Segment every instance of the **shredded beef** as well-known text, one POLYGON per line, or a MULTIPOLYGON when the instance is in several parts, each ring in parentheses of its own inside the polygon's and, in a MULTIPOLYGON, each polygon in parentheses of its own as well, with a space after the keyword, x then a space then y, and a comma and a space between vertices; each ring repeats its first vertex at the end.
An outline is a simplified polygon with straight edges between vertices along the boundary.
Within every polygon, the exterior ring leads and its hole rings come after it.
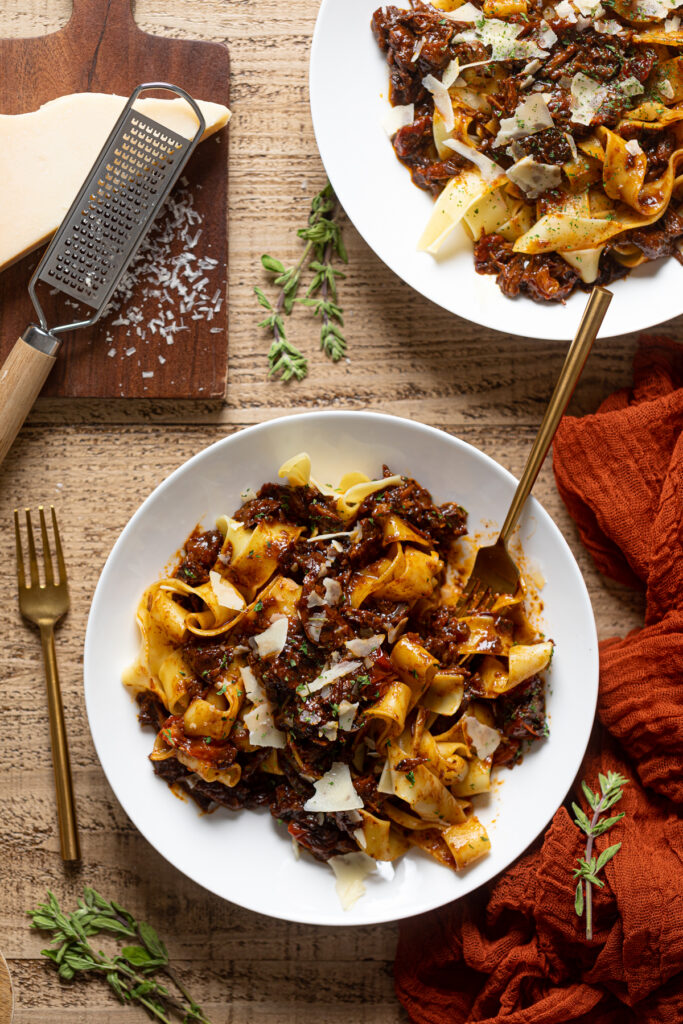
POLYGON ((214 530, 203 532, 196 530, 187 540, 185 544, 185 553, 174 574, 176 578, 183 580, 194 587, 209 581, 209 573, 215 563, 222 546, 223 537, 220 531, 214 530))
POLYGON ((481 274, 495 274, 497 283, 506 296, 514 297, 524 293, 536 301, 564 301, 580 282, 580 277, 577 271, 555 253, 529 255, 513 252, 512 244, 497 234, 484 234, 474 246, 475 270, 481 274))

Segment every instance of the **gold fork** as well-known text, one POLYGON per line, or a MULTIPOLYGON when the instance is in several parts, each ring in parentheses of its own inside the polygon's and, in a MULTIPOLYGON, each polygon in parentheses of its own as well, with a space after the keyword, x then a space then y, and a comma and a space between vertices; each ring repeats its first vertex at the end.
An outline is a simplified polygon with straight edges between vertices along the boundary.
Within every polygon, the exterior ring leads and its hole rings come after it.
POLYGON ((26 581, 18 510, 14 510, 20 610, 23 617, 39 627, 41 638, 46 679, 52 752, 57 801, 62 859, 68 862, 80 860, 80 854, 68 746, 57 666, 54 639, 54 627, 66 613, 69 607, 66 571, 54 507, 50 506, 59 578, 59 582, 55 582, 44 509, 40 506, 39 513, 43 553, 45 583, 41 585, 30 509, 25 510, 29 560, 30 582, 26 581))
POLYGON ((551 443, 583 369, 612 297, 610 292, 599 286, 594 286, 574 340, 569 350, 544 416, 528 457, 527 462, 498 538, 494 544, 479 548, 474 564, 458 606, 459 610, 488 610, 500 594, 515 594, 521 573, 507 550, 507 543, 516 525, 550 447, 551 443))

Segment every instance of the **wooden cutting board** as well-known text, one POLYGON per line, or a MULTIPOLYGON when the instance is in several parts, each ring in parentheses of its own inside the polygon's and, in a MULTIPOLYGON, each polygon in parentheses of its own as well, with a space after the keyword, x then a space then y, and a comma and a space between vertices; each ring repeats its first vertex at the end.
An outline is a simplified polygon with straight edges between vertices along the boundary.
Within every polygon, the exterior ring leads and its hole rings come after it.
MULTIPOLYGON (((218 398, 224 395, 227 364, 227 133, 226 128, 198 146, 157 225, 151 228, 149 258, 136 257, 136 270, 119 306, 94 327, 64 335, 64 343, 43 395, 80 397, 218 398), (176 325, 164 338, 153 321, 176 325)), ((74 0, 72 18, 61 31, 38 38, 0 40, 0 113, 15 114, 30 111, 59 96, 84 91, 116 93, 127 96, 141 82, 166 81, 183 87, 196 98, 229 104, 229 52, 224 44, 168 39, 145 33, 134 23, 130 0, 74 0)), ((18 336, 36 318, 26 287, 41 253, 36 252, 0 273, 0 357, 3 361, 18 336)))

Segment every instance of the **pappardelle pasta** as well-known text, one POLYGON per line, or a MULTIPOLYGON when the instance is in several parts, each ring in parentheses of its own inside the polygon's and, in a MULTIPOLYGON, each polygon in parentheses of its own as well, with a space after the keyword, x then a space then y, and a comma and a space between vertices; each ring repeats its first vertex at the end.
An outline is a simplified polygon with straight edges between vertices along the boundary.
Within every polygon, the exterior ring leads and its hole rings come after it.
POLYGON ((315 482, 308 455, 300 454, 280 467, 281 484, 267 483, 231 516, 220 516, 216 529, 190 534, 174 572, 146 589, 136 613, 142 641, 139 657, 122 679, 138 700, 140 722, 156 731, 151 760, 159 777, 190 795, 206 811, 221 806, 236 810, 266 805, 299 846, 333 867, 342 904, 347 909, 363 891, 362 879, 380 861, 393 861, 415 846, 453 870, 464 868, 490 851, 490 837, 472 810, 476 796, 489 790, 494 766, 516 764, 530 741, 546 735, 543 675, 553 653, 553 643, 537 635, 524 612, 524 584, 516 594, 503 596, 487 611, 461 610, 462 558, 456 541, 466 532, 466 512, 454 502, 438 506, 415 480, 389 472, 374 481, 359 473, 346 474, 337 488, 315 482))
POLYGON ((409 9, 385 4, 372 15, 372 30, 389 63, 391 110, 386 125, 398 158, 410 168, 414 183, 436 196, 435 208, 418 246, 435 257, 442 253, 460 224, 474 243, 475 269, 495 276, 506 296, 526 295, 538 301, 561 301, 577 287, 609 283, 645 261, 672 255, 681 262, 683 131, 683 31, 676 11, 681 0, 412 0, 409 9))

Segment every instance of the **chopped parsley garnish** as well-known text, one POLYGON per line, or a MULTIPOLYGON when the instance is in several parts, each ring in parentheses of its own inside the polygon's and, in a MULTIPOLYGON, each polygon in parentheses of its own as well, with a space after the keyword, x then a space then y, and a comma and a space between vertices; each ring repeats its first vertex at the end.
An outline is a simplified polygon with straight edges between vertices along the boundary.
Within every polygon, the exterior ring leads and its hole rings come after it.
POLYGON ((406 777, 412 786, 416 785, 415 784, 415 777, 413 769, 406 774, 406 777))

